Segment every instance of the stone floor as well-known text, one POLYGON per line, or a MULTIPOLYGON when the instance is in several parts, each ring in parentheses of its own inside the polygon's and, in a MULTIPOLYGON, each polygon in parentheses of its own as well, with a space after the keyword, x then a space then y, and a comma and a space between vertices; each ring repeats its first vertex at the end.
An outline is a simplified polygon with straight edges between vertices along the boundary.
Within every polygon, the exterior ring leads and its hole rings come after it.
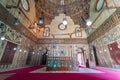
POLYGON ((10 73, 8 74, 0 74, 0 80, 4 80, 11 76, 15 74, 16 73, 10 73))
MULTIPOLYGON (((74 71, 46 71, 47 67, 42 67, 44 68, 39 68, 33 71, 29 72, 30 73, 92 73, 99 74, 99 75, 103 73, 106 73, 99 70, 97 70, 90 68, 79 68, 78 70, 74 71)), ((6 74, 0 74, 0 80, 4 80, 9 77, 15 74, 16 73, 8 73, 6 74)), ((109 68, 101 67, 103 68, 111 70, 114 70, 117 71, 115 70, 120 71, 120 69, 109 68)))
MULTIPOLYGON (((106 69, 115 70, 115 71, 120 71, 120 68, 106 68, 106 69)), ((105 67, 104 67, 105 68, 105 67)))
POLYGON ((28 66, 23 66, 25 67, 21 67, 11 68, 6 68, 8 69, 4 68, 0 68, 0 72, 2 72, 12 70, 23 68, 30 67, 28 66))
POLYGON ((101 72, 101 71, 88 68, 79 68, 78 70, 74 71, 46 71, 46 68, 40 68, 42 69, 38 69, 34 71, 30 72, 31 73, 103 73, 105 72, 101 72))

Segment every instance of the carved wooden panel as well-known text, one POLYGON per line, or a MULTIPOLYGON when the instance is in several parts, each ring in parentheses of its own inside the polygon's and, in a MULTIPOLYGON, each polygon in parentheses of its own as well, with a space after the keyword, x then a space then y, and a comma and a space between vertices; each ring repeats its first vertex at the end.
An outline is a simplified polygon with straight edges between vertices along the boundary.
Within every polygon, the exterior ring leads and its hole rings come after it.
POLYGON ((77 38, 73 39, 69 38, 63 39, 57 39, 47 38, 49 39, 44 38, 43 39, 39 39, 38 42, 38 44, 55 44, 53 43, 58 44, 76 44, 83 43, 87 43, 87 39, 83 38, 75 39, 77 38))

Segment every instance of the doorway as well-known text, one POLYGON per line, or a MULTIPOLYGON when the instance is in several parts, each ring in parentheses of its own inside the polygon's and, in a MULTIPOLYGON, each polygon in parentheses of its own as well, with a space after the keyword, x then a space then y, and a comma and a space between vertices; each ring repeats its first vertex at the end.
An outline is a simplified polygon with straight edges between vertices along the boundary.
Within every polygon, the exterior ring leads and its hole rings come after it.
POLYGON ((7 41, 7 44, 1 59, 0 64, 5 65, 13 64, 12 63, 14 57, 14 53, 15 55, 16 50, 13 49, 16 48, 17 48, 17 44, 7 41))
POLYGON ((85 66, 85 62, 84 51, 81 49, 79 49, 79 51, 77 55, 77 59, 79 63, 79 66, 85 66))

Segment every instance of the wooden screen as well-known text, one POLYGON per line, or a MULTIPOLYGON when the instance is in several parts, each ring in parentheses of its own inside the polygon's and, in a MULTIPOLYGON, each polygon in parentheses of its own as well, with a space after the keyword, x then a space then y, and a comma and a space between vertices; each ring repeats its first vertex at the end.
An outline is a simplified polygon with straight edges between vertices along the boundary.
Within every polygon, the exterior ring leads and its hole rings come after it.
POLYGON ((12 64, 12 63, 14 56, 15 52, 14 48, 18 47, 16 46, 18 45, 8 41, 5 49, 1 60, 0 63, 1 64, 5 65, 12 64))

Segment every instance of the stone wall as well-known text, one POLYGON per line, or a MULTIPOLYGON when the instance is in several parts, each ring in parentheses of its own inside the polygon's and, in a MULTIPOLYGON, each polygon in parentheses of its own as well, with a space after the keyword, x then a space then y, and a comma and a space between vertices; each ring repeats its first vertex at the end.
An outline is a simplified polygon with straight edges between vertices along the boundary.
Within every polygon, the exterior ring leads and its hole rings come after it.
POLYGON ((99 66, 111 67, 115 67, 116 64, 113 63, 112 56, 110 54, 110 50, 108 46, 108 45, 113 43, 116 42, 117 42, 119 46, 120 36, 120 24, 119 24, 113 28, 105 33, 105 34, 96 39, 92 42, 90 43, 90 47, 92 50, 92 45, 96 46, 97 55, 99 64, 99 66))
MULTIPOLYGON (((4 23, 6 27, 6 31, 4 35, 5 39, 6 40, 0 40, 0 61, 2 57, 5 49, 7 46, 6 47, 7 42, 10 42, 14 44, 17 44, 17 46, 15 50, 16 50, 14 56, 12 63, 12 64, 7 65, 5 64, 0 65, 1 68, 9 68, 22 67, 26 65, 26 61, 29 53, 28 53, 31 46, 33 46, 34 50, 36 49, 35 46, 36 48, 36 43, 32 41, 23 35, 22 35, 14 30, 15 29, 10 28, 10 26, 6 24, 5 23, 0 21, 0 25, 2 23, 4 23)), ((2 37, 2 31, 0 27, 0 37, 2 37)))
MULTIPOLYGON (((18 4, 18 0, 11 0, 7 2, 3 0, 1 1, 0 2, 0 25, 1 23, 5 24, 6 28, 5 28, 6 30, 4 35, 6 39, 4 41, 0 40, 0 61, 2 58, 3 54, 5 51, 6 46, 7 42, 10 42, 14 44, 17 44, 16 50, 14 56, 12 63, 13 64, 1 64, 0 66, 2 69, 5 68, 10 69, 8 68, 13 68, 26 66, 26 63, 29 52, 30 54, 30 49, 33 49, 35 52, 37 48, 36 47, 36 43, 35 43, 37 39, 27 28, 28 27, 29 27, 34 20, 35 14, 33 13, 35 9, 34 10, 34 5, 31 5, 32 6, 29 12, 25 12, 21 7, 21 5, 18 5, 20 6, 16 8, 12 8, 10 9, 6 8, 6 5, 12 5, 16 6, 18 4), (14 24, 14 21, 15 17, 19 19, 20 21, 21 22, 17 25, 14 24), (22 9, 23 12, 19 11, 22 9), (26 18, 28 18, 29 16, 29 19, 26 18), (27 14, 27 17, 26 16, 27 14)), ((2 28, 0 28, 0 37, 4 36, 3 35, 2 32, 2 28)), ((29 64, 29 65, 33 65, 32 60, 31 61, 29 64)), ((32 3, 33 4, 32 0, 30 1, 30 5, 32 3)))
MULTIPOLYGON (((92 33, 88 38, 88 42, 90 45, 90 53, 94 52, 93 51, 93 46, 92 48, 93 44, 95 46, 97 51, 98 61, 100 66, 113 67, 114 67, 115 64, 113 64, 113 61, 110 55, 110 49, 108 49, 108 45, 109 45, 119 40, 120 36, 119 28, 120 16, 119 18, 120 14, 120 10, 119 12, 120 9, 118 8, 104 23, 95 30, 96 31, 92 33)), ((117 45, 119 45, 118 43, 117 45)))

